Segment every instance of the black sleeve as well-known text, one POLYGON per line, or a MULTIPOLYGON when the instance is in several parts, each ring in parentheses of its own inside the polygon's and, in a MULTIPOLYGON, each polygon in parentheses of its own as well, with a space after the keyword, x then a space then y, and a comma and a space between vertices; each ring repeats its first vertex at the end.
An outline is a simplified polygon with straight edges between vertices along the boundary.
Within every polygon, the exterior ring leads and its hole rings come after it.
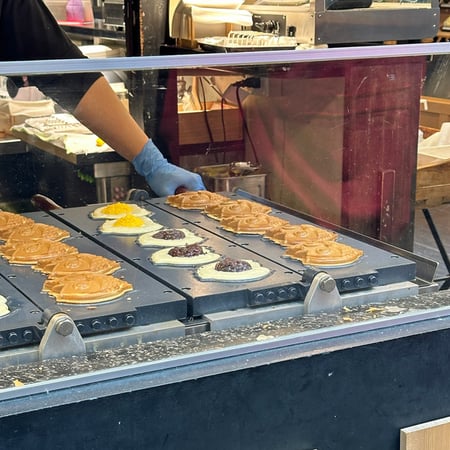
MULTIPOLYGON (((85 58, 77 46, 73 44, 58 24, 42 0, 0 0, 0 59, 6 61, 85 58)), ((80 74, 62 74, 34 76, 28 76, 29 84, 37 86, 40 90, 53 99, 59 104, 70 111, 74 109, 86 91, 101 74, 97 73, 84 73, 80 74)))

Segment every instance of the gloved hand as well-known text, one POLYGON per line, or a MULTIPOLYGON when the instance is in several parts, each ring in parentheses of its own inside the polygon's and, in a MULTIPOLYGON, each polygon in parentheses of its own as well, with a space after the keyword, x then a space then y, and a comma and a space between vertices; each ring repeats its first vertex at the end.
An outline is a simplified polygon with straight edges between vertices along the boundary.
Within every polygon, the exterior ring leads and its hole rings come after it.
POLYGON ((161 197, 174 194, 177 188, 182 187, 189 191, 206 190, 200 175, 181 168, 168 162, 154 144, 151 138, 145 145, 142 150, 132 161, 137 172, 144 177, 152 190, 156 195, 161 197))

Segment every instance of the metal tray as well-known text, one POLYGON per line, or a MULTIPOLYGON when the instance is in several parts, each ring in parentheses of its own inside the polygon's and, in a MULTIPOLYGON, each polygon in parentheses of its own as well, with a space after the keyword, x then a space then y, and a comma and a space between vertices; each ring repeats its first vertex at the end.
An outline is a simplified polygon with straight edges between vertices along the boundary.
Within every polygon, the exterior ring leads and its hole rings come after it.
POLYGON ((296 48, 296 46, 243 46, 241 47, 225 46, 202 43, 198 41, 201 49, 207 52, 221 53, 244 52, 264 51, 285 50, 292 50, 296 48))
POLYGON ((236 52, 259 51, 286 50, 291 50, 296 48, 297 44, 295 38, 283 36, 277 36, 273 34, 250 31, 232 31, 226 36, 207 37, 196 40, 203 50, 211 52, 236 52))
POLYGON ((76 304, 57 303, 54 298, 41 290, 47 276, 32 269, 30 265, 18 265, 10 264, 4 258, 0 258, 0 280, 5 279, 34 305, 36 310, 42 311, 46 309, 56 312, 64 312, 71 317, 82 335, 95 334, 168 321, 185 319, 187 314, 187 301, 183 296, 167 288, 165 284, 159 282, 134 266, 91 240, 44 212, 37 212, 24 214, 39 222, 71 230, 71 237, 64 241, 78 248, 80 252, 92 253, 120 261, 121 267, 114 275, 118 277, 122 277, 133 285, 133 290, 122 297, 103 303, 74 305, 76 304))

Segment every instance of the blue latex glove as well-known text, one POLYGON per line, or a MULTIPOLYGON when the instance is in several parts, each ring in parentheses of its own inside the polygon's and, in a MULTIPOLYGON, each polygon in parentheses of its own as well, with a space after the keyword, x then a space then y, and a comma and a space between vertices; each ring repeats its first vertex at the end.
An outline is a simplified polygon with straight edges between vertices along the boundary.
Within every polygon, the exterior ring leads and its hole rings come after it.
POLYGON ((181 168, 168 162, 154 144, 152 140, 149 140, 138 155, 133 159, 132 163, 139 174, 144 176, 151 189, 156 195, 161 197, 174 194, 177 188, 184 188, 184 190, 193 191, 206 190, 200 175, 181 168))

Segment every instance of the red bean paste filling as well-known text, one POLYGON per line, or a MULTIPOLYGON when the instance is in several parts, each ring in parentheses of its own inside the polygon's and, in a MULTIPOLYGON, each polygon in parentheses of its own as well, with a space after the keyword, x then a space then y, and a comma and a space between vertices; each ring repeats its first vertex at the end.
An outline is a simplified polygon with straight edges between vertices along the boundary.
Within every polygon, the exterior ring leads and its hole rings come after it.
POLYGON ((220 261, 215 265, 215 270, 225 272, 241 272, 253 269, 248 262, 242 260, 238 260, 227 257, 220 261))
POLYGON ((173 257, 192 257, 204 254, 203 250, 201 246, 197 244, 190 244, 192 245, 188 245, 180 247, 175 247, 169 250, 168 254, 173 257))
POLYGON ((169 240, 182 239, 185 237, 185 233, 183 231, 175 229, 166 229, 168 230, 163 230, 159 231, 153 235, 153 238, 158 239, 169 240))

